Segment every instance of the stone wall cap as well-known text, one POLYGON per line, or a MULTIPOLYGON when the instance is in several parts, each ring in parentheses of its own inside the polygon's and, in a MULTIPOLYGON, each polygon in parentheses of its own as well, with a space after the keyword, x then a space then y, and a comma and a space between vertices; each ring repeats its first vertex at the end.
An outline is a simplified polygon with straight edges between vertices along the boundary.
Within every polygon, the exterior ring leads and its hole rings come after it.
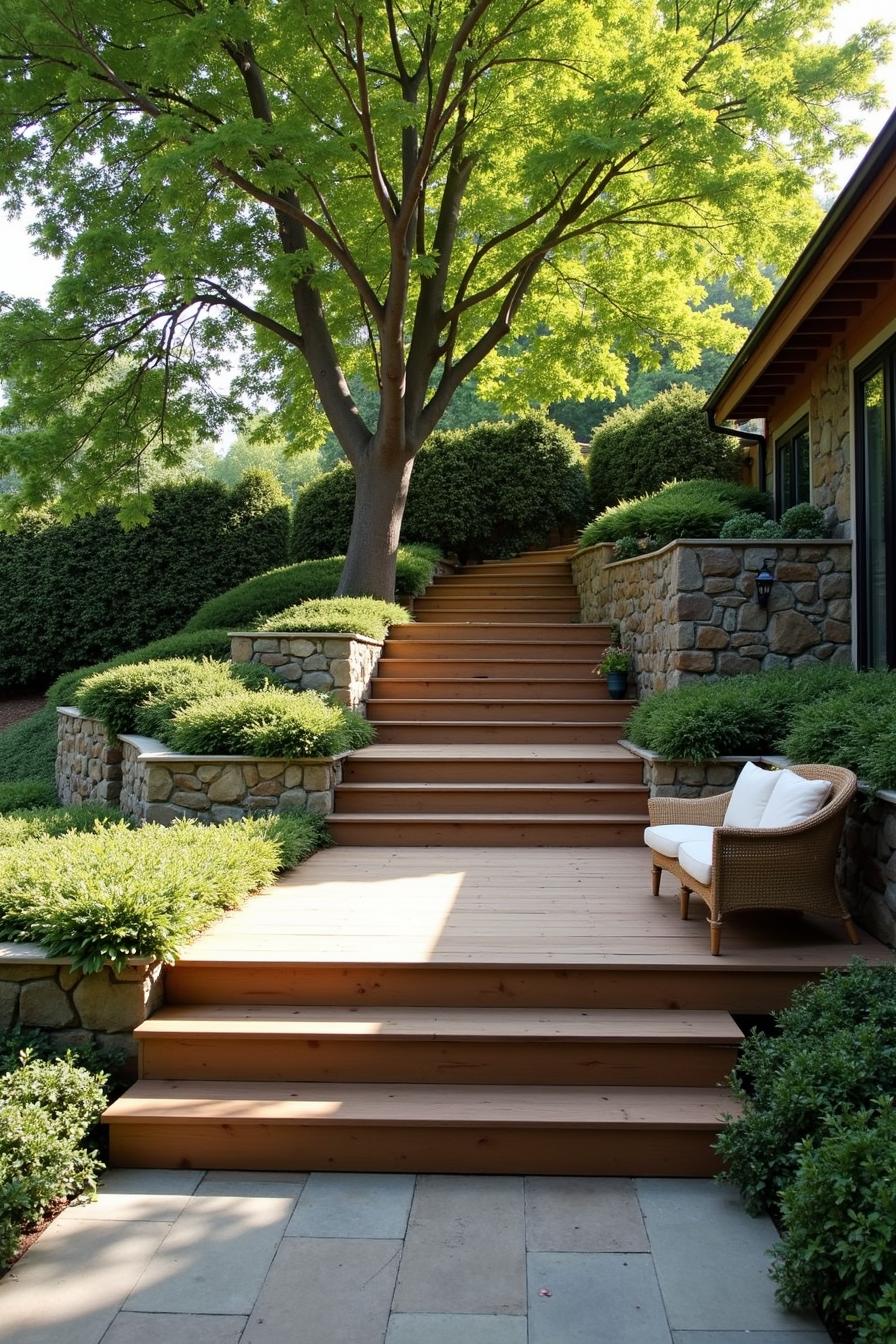
POLYGON ((140 762, 163 765, 206 764, 254 764, 305 765, 328 764, 344 759, 352 753, 346 751, 333 756, 315 757, 279 757, 233 754, 187 754, 173 752, 166 746, 151 739, 141 739, 131 735, 123 735, 122 740, 128 743, 135 744, 141 741, 151 743, 150 749, 141 752, 138 758, 140 762))
POLYGON ((319 639, 326 640, 341 639, 382 647, 384 640, 378 640, 356 632, 334 631, 310 631, 270 630, 266 631, 228 631, 229 638, 241 638, 260 639, 265 638, 298 639, 319 639))
MULTIPOLYGON (((607 567, 629 564, 656 557, 676 547, 725 547, 760 548, 764 546, 771 548, 790 546, 813 546, 822 545, 826 547, 852 548, 853 540, 849 538, 783 538, 683 538, 675 539, 652 551, 646 551, 638 555, 608 562, 607 567)), ((611 547, 616 543, 601 541, 575 552, 571 558, 574 561, 604 547, 611 547)))
MULTIPOLYGON (((4 965, 43 964, 58 966, 72 964, 72 958, 52 956, 39 943, 20 943, 0 941, 0 977, 4 965)), ((147 962, 145 958, 126 958, 126 964, 130 966, 150 967, 156 962, 147 962)))

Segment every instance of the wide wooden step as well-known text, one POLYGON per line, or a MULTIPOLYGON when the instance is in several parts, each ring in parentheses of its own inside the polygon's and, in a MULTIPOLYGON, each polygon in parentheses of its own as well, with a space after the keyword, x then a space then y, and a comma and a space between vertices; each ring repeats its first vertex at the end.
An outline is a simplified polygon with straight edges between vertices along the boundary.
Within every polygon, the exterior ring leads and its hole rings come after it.
POLYGON ((437 641, 515 645, 527 643, 575 645, 607 644, 611 638, 611 629, 605 624, 588 624, 556 620, 551 623, 533 622, 528 618, 513 620, 502 610, 503 620, 462 622, 447 619, 440 621, 413 622, 392 627, 387 645, 423 641, 430 642, 437 641))
POLYGON ((473 679, 479 682, 520 680, 529 677, 539 682, 558 678, 605 688, 605 683, 597 679, 593 672, 596 662, 595 654, 584 656, 581 646, 573 646, 574 657, 560 657, 546 649, 539 658, 528 657, 522 652, 518 658, 490 657, 485 651, 477 657, 449 657, 437 655, 427 658, 417 656, 417 646, 403 645, 400 657, 381 657, 377 667, 377 678, 392 680, 397 679, 442 680, 473 679))
POLYGON ((541 574, 530 577, 512 574, 498 575, 484 575, 472 574, 438 578, 427 590, 427 596, 476 595, 485 596, 495 593, 523 596, 534 594, 559 594, 576 596, 576 590, 568 573, 558 575, 541 574))
POLYGON ((719 1168, 712 1146, 724 1112, 737 1113, 737 1103, 722 1090, 680 1087, 617 1087, 493 1086, 148 1080, 137 1083, 106 1110, 112 1165, 131 1167, 444 1172, 510 1172, 556 1174, 709 1176, 719 1168))
POLYGON ((561 580, 567 583, 572 583, 572 573, 569 561, 537 561, 524 565, 514 562, 497 562, 487 565, 471 565, 462 567, 447 577, 459 580, 466 579, 478 579, 486 582, 508 580, 522 584, 544 580, 561 580))
POLYGON ((533 745, 458 744, 404 745, 379 743, 348 756, 343 767, 344 783, 474 783, 539 784, 641 784, 642 768, 639 760, 623 749, 615 746, 533 745))
POLYGON ((633 815, 641 809, 647 826, 647 788, 640 784, 592 783, 509 784, 464 781, 460 783, 342 783, 336 790, 336 815, 391 813, 429 815, 491 815, 495 814, 537 816, 550 819, 554 812, 587 816, 633 815))
POLYGON ((464 845, 497 847, 518 846, 543 847, 609 847, 632 846, 642 841, 647 817, 634 807, 631 813, 524 815, 507 812, 474 816, 454 813, 421 815, 416 813, 334 813, 328 819, 328 828, 335 844, 380 847, 389 845, 458 847, 464 845))
POLYGON ((618 742, 623 734, 623 725, 614 721, 607 722, 512 720, 495 721, 479 720, 464 721, 423 719, 414 720, 372 719, 379 744, 406 743, 427 744, 496 743, 530 745, 535 744, 609 744, 618 742))
POLYGON ((367 705, 368 717, 374 721, 436 720, 487 721, 569 722, 626 723, 636 705, 634 701, 604 699, 526 698, 522 697, 490 698, 459 698, 438 699, 424 696, 413 699, 381 697, 376 688, 367 705))
POLYGON ((530 599, 493 597, 485 598, 425 598, 415 599, 414 615, 416 622, 442 621, 469 622, 526 620, 541 623, 545 622, 553 624, 566 619, 570 621, 578 619, 578 602, 564 598, 551 599, 542 597, 530 599))
MULTIPOLYGON (((575 668, 588 671, 600 660, 609 643, 608 639, 597 638, 586 641, 576 638, 568 640, 560 634, 548 641, 532 639, 526 644, 506 642, 499 638, 490 642, 479 639, 445 638, 430 641, 421 637, 394 641, 390 638, 383 647, 378 671, 389 664, 412 661, 424 661, 440 665, 462 661, 479 664, 483 669, 490 667, 494 661, 519 667, 575 668)), ((433 627, 421 624, 417 629, 424 634, 433 627)), ((573 625, 559 630, 576 630, 573 625)))
POLYGON ((517 677, 494 678, 468 675, 463 677, 449 675, 424 677, 397 677, 394 665, 384 676, 377 676, 373 686, 373 696, 379 699, 472 699, 533 700, 545 697, 553 701, 577 700, 592 703, 605 702, 610 698, 605 681, 593 676, 573 678, 525 676, 526 665, 519 665, 517 677))
POLYGON ((423 1008, 389 1008, 215 1005, 167 1007, 136 1028, 143 1078, 247 1081, 396 1082, 634 1086, 716 1086, 732 1069, 743 1035, 728 1013, 688 1013, 634 1010, 423 1008))

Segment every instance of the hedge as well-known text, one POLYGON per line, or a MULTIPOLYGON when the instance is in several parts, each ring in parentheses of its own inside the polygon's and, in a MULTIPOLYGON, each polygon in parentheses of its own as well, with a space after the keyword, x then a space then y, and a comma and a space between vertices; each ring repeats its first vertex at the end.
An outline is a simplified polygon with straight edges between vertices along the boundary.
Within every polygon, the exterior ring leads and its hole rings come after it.
POLYGON ((705 410, 706 393, 684 382, 668 389, 640 407, 625 406, 614 412, 594 431, 588 461, 587 474, 593 508, 600 511, 624 499, 658 490, 666 481, 700 478, 738 481, 742 468, 745 448, 734 438, 710 430, 705 410))
POLYGON ((580 549, 601 542, 615 542, 624 537, 651 537, 658 546, 686 537, 714 538, 719 536, 724 525, 730 518, 748 511, 767 513, 770 505, 769 497, 755 488, 726 482, 700 479, 667 484, 654 493, 626 500, 606 509, 583 530, 579 543, 580 549))
POLYGON ((124 532, 113 509, 105 508, 90 516, 62 525, 49 511, 27 517, 16 534, 0 536, 0 609, 3 613, 3 639, 0 648, 0 688, 44 684, 63 671, 107 659, 156 637, 177 631, 204 600, 288 559, 288 505, 279 483, 267 472, 249 472, 232 490, 216 482, 199 480, 155 490, 149 525, 124 532))
POLYGON ((280 612, 260 624, 257 629, 274 632, 310 631, 331 632, 353 632, 380 641, 386 638, 391 625, 409 623, 412 618, 407 609, 398 604, 371 598, 343 597, 304 602, 280 612))
POLYGON ((123 822, 97 825, 92 831, 34 835, 0 848, 0 938, 42 944, 50 957, 71 958, 73 967, 89 974, 107 964, 120 969, 128 959, 173 961, 180 946, 226 910, 238 907, 249 894, 270 882, 278 870, 295 865, 326 841, 326 827, 320 818, 296 812, 211 826, 183 820, 166 827, 149 824, 133 830, 123 822))
MULTIPOLYGON (((329 553, 326 558, 304 561, 259 575, 205 603, 186 624, 185 632, 197 632, 207 628, 224 628, 228 630, 252 630, 258 628, 260 621, 298 603, 311 599, 332 597, 336 594, 345 556, 329 553)), ((437 548, 423 544, 399 548, 396 573, 396 593, 405 596, 421 595, 432 581, 440 556, 437 548)))
MULTIPOLYGON (((548 544, 554 536, 571 534, 584 522, 589 510, 582 458, 569 432, 543 416, 530 415, 513 422, 482 423, 469 429, 437 433, 420 449, 413 471, 402 529, 402 540, 429 542, 466 560, 498 558, 548 544)), ((301 490, 295 506, 292 539, 293 555, 296 560, 318 557, 346 550, 354 503, 354 478, 351 468, 344 463, 301 490)))
POLYGON ((111 734, 139 733, 154 737, 164 736, 177 710, 198 700, 205 700, 240 691, 248 680, 257 690, 272 686, 265 669, 255 664, 237 665, 206 659, 171 658, 118 667, 94 674, 82 682, 77 694, 77 706, 83 715, 100 720, 111 734))
POLYGON ((373 740, 374 728, 366 719, 314 691, 296 693, 279 687, 260 692, 246 691, 197 700, 176 711, 166 734, 166 741, 173 750, 189 754, 241 754, 282 758, 311 758, 332 756, 367 745, 373 740))

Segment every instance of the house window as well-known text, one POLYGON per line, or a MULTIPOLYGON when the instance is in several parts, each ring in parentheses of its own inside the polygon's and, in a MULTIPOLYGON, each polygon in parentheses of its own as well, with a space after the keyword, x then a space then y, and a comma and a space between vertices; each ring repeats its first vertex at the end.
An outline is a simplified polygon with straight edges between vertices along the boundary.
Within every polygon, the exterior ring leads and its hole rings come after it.
POLYGON ((857 440, 856 469, 859 658, 864 666, 883 667, 896 665, 896 543, 893 532, 896 510, 894 455, 896 440, 896 341, 888 342, 855 372, 855 406, 857 440))
POLYGON ((811 502, 809 421, 807 417, 776 439, 776 499, 778 515, 797 504, 811 502))

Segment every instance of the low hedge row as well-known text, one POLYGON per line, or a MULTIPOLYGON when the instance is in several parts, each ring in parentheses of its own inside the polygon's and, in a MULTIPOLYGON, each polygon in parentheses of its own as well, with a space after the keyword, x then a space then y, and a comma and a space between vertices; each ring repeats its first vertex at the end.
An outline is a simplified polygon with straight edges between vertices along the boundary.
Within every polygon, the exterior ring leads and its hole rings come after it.
POLYGON ((77 690, 76 705, 84 716, 100 720, 111 734, 138 733, 154 737, 164 737, 176 712, 196 700, 215 698, 233 693, 248 685, 260 690, 271 685, 265 669, 256 664, 237 665, 209 659, 171 658, 115 667, 88 676, 77 690))
POLYGON ((49 817, 42 833, 31 832, 27 837, 0 830, 0 939, 42 943, 50 957, 71 958, 73 967, 89 973, 109 964, 119 969, 128 959, 173 961, 180 946, 228 909, 237 908, 249 894, 270 882, 279 870, 294 866, 327 841, 322 819, 296 812, 211 826, 185 821, 166 827, 149 824, 134 830, 122 821, 97 820, 92 830, 56 832, 55 820, 49 817))
POLYGON ((855 771, 873 789, 896 788, 896 675, 885 671, 858 672, 852 668, 821 666, 727 678, 713 683, 701 682, 656 694, 637 706, 626 732, 632 741, 667 758, 698 761, 726 755, 782 754, 797 762, 843 765, 855 771))
POLYGON ((579 544, 581 549, 602 542, 616 542, 623 538, 649 536, 660 546, 679 538, 717 538, 728 520, 747 511, 769 514, 770 502, 768 496, 755 488, 724 481, 695 479, 670 483, 655 492, 621 502, 606 509, 583 530, 579 544))
POLYGON ((264 631, 279 632, 308 631, 357 633, 375 640, 384 640, 392 625, 409 623, 412 618, 407 609, 398 604, 371 598, 356 598, 346 597, 309 601, 290 607, 263 621, 257 628, 264 631))
POLYGON ((896 1337, 896 1123, 892 1103, 896 1090, 896 966, 871 967, 856 958, 847 972, 828 972, 818 984, 797 990, 789 1007, 777 1015, 775 1035, 753 1033, 747 1038, 731 1083, 743 1107, 741 1116, 728 1122, 717 1145, 729 1180, 738 1186, 750 1212, 772 1211, 779 1218, 783 1241, 776 1247, 774 1273, 784 1305, 797 1310, 820 1306, 835 1327, 849 1331, 856 1344, 877 1344, 896 1337))

